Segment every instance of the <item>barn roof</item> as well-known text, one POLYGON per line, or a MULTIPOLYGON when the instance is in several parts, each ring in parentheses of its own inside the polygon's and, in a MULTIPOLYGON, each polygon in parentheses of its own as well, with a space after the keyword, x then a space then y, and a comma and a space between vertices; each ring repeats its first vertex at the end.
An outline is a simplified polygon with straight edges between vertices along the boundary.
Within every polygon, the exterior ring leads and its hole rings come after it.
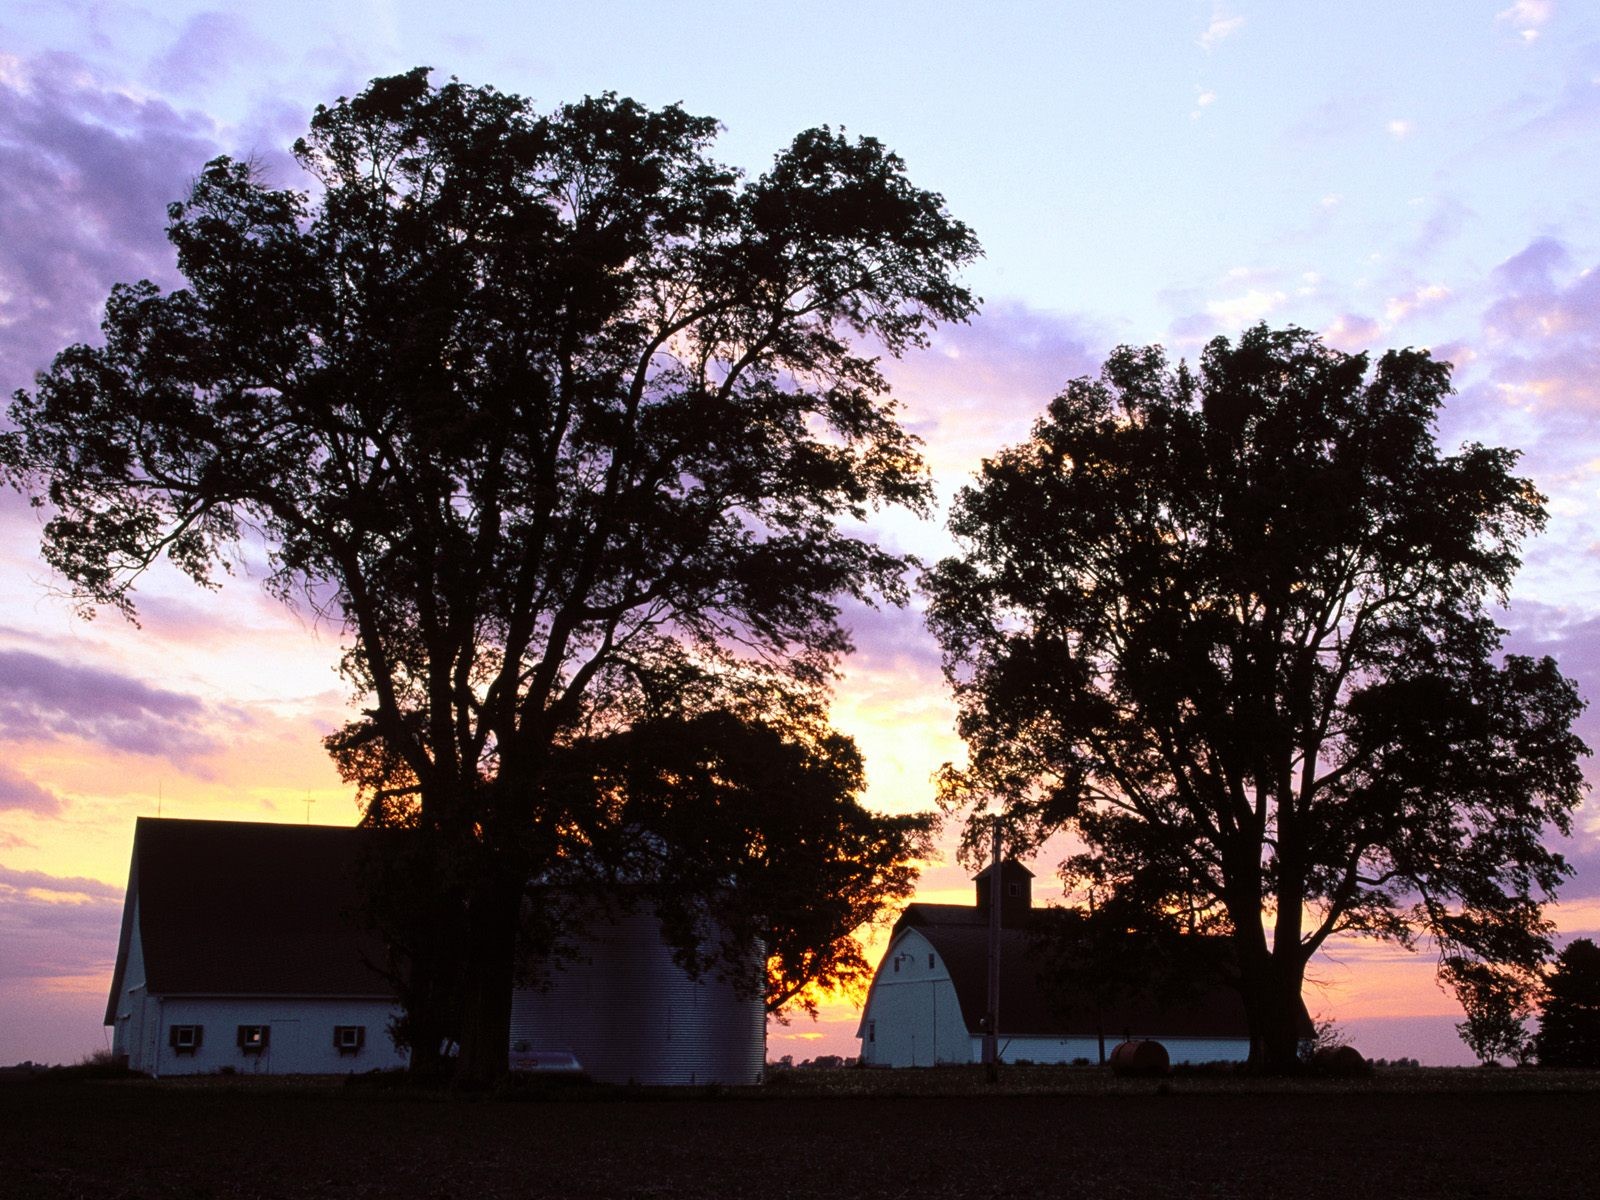
MULTIPOLYGON (((1098 1007, 1092 995, 1050 994, 1040 985, 1039 923, 1033 923, 1001 929, 1000 1036, 1092 1036, 1102 1031, 1108 1038, 1130 1036, 1246 1038, 1250 1034, 1242 999, 1236 988, 1221 981, 1199 980, 1170 996, 1154 990, 1117 997, 1098 1007)), ((895 925, 895 935, 913 928, 932 944, 950 975, 968 1031, 979 1036, 987 1004, 988 916, 972 906, 912 902, 895 925)), ((1206 939, 1206 944, 1221 959, 1232 952, 1224 939, 1206 939)), ((1311 1019, 1302 1011, 1304 1035, 1311 1036, 1311 1019)))
POLYGON ((107 1024, 114 1023, 137 915, 149 994, 209 995, 389 997, 395 989, 371 965, 385 962, 383 944, 359 919, 358 869, 372 832, 357 828, 141 817, 137 822, 121 935, 107 1011, 107 1024))

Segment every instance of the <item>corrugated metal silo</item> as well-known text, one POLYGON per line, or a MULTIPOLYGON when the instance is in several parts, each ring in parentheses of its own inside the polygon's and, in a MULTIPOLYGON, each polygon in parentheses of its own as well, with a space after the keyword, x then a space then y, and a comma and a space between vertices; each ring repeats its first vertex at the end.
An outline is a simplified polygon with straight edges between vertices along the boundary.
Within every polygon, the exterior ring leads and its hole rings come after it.
POLYGON ((757 954, 750 957, 751 988, 738 989, 713 968, 694 979, 675 961, 656 917, 647 912, 592 919, 576 941, 577 954, 552 966, 546 987, 517 988, 513 996, 511 1030, 512 1051, 571 1050, 591 1078, 601 1082, 653 1085, 759 1084, 765 1061, 765 1018, 757 954))

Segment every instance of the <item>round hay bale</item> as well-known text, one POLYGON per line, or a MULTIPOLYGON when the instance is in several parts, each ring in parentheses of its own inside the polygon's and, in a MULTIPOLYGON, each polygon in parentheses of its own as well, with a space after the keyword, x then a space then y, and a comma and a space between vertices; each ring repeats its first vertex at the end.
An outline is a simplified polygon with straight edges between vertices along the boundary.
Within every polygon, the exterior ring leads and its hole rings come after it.
POLYGON ((1170 1060, 1166 1048, 1158 1041, 1147 1039, 1125 1041, 1115 1047, 1110 1057, 1110 1065, 1114 1074, 1120 1076, 1157 1076, 1167 1074, 1170 1068, 1170 1060))
POLYGON ((1368 1075, 1372 1069, 1365 1058, 1354 1046, 1343 1045, 1319 1049, 1313 1054, 1312 1067, 1316 1073, 1334 1077, 1360 1077, 1368 1075))

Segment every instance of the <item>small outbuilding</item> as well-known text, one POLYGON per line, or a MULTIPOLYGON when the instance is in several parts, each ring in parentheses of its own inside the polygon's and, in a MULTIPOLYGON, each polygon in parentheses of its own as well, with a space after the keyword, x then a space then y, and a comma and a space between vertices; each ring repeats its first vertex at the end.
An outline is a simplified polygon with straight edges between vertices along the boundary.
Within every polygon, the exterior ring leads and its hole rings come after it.
MULTIPOLYGON (((1041 920, 1031 903, 1032 873, 1015 860, 1002 862, 998 1050, 1002 1062, 1069 1063, 1079 1060, 1100 1061, 1102 1051, 1130 1039, 1159 1040, 1174 1064, 1247 1060, 1250 1042, 1245 1010, 1238 989, 1216 979, 1199 980, 1168 995, 1155 989, 1122 992, 1113 1004, 1097 1004, 1053 994, 1042 984, 1041 920)), ((973 906, 911 902, 893 927, 890 942, 872 982, 857 1034, 862 1063, 890 1067, 982 1062, 983 1021, 987 1005, 991 865, 976 877, 973 906)))

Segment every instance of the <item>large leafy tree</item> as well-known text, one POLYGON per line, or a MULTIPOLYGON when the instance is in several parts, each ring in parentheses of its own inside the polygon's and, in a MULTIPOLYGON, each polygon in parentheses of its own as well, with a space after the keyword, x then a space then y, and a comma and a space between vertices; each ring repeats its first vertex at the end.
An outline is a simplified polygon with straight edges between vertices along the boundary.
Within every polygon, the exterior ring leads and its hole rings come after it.
POLYGON ((946 654, 971 764, 945 775, 945 802, 977 810, 1003 803, 1020 846, 1065 829, 1085 847, 1066 864, 1067 879, 1123 889, 1199 928, 1232 934, 1258 1066, 1292 1070, 1305 964, 1332 935, 1347 930, 1411 944, 1422 933, 1436 939, 1445 973, 1471 1002, 1489 973, 1500 994, 1527 992, 1549 947, 1541 907, 1568 870, 1543 839, 1565 829, 1583 790, 1572 723, 1582 703, 1551 660, 1499 654, 1501 634, 1486 610, 1511 584, 1522 539, 1543 524, 1542 498, 1513 471, 1514 453, 1472 444, 1449 456, 1436 447, 1435 418, 1449 390, 1449 367, 1420 351, 1387 352, 1377 362, 1333 351, 1303 330, 1258 328, 1208 345, 1195 372, 1154 348, 1117 350, 1097 378, 1072 381, 1023 443, 992 458, 956 502, 951 526, 963 550, 930 571, 931 621, 946 654))
POLYGON ((103 346, 71 346, 11 407, 0 472, 49 507, 44 553, 87 604, 131 610, 134 581, 163 555, 206 584, 242 537, 259 538, 271 563, 270 587, 324 608, 348 633, 345 666, 365 709, 334 747, 391 800, 409 788, 411 906, 405 971, 415 1053, 426 1060, 446 1022, 458 1018, 466 1076, 504 1070, 514 937, 525 880, 559 855, 569 815, 548 786, 553 754, 595 724, 628 720, 689 679, 718 677, 797 706, 814 705, 847 641, 833 597, 902 599, 902 560, 841 529, 878 503, 925 505, 926 473, 865 344, 893 356, 921 344, 931 321, 965 319, 975 302, 952 278, 976 242, 881 144, 819 129, 800 134, 761 177, 747 180, 708 157, 714 121, 605 95, 538 115, 522 98, 453 81, 435 88, 421 68, 319 109, 294 154, 315 181, 310 193, 272 187, 249 162, 214 160, 169 215, 185 288, 165 294, 148 282, 115 288, 107 304, 103 346))

